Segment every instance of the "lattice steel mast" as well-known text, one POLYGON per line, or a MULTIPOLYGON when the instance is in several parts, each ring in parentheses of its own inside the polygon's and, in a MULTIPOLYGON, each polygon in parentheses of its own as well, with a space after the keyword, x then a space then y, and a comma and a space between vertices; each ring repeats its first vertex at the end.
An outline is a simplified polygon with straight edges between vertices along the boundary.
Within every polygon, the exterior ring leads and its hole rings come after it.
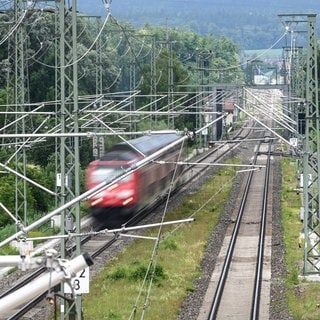
MULTIPOLYGON (((314 274, 319 275, 320 269, 320 216, 319 212, 320 180, 318 176, 318 172, 320 164, 320 135, 318 87, 317 54, 316 23, 316 14, 288 14, 279 16, 285 20, 287 29, 290 25, 307 24, 307 44, 305 88, 305 101, 301 98, 301 102, 298 106, 298 129, 303 127, 300 122, 304 120, 300 116, 301 112, 305 114, 305 130, 303 138, 303 199, 304 221, 304 261, 303 274, 308 276, 314 274)), ((303 93, 299 83, 293 83, 296 87, 297 93, 303 93)), ((300 76, 304 73, 299 70, 300 76)), ((303 135, 303 129, 299 132, 303 135)))
POLYGON ((319 253, 320 237, 319 197, 320 185, 320 180, 318 175, 318 171, 320 166, 320 138, 318 88, 317 57, 316 22, 316 14, 308 15, 308 37, 307 60, 306 105, 306 125, 305 144, 303 160, 304 168, 303 178, 304 198, 304 208, 305 212, 304 225, 305 244, 304 249, 304 274, 309 275, 314 273, 319 274, 320 268, 320 257, 319 253))
MULTIPOLYGON (((21 22, 14 36, 14 44, 13 53, 14 57, 13 61, 14 65, 14 100, 15 112, 24 111, 24 107, 26 104, 26 79, 25 52, 24 48, 25 44, 25 31, 22 17, 26 15, 26 11, 29 8, 24 8, 24 0, 17 0, 14 5, 14 15, 16 23, 21 22)), ((23 223, 27 225, 27 185, 25 180, 16 175, 15 178, 16 191, 15 198, 15 213, 18 219, 23 215, 23 223)), ((15 154, 15 171, 26 177, 26 158, 25 139, 16 139, 14 144, 15 148, 14 150, 15 154)), ((16 113, 15 133, 25 134, 26 124, 26 120, 24 117, 18 121, 19 115, 16 113)))
MULTIPOLYGON (((72 0, 72 8, 66 8, 64 0, 59 3, 58 19, 59 23, 59 35, 60 35, 58 68, 60 77, 60 117, 61 133, 73 133, 75 134, 79 132, 78 115, 79 110, 78 105, 78 85, 77 40, 77 0, 72 0)), ((61 205, 64 205, 67 201, 80 195, 80 170, 79 147, 79 137, 75 135, 74 137, 61 137, 60 142, 60 178, 61 205)), ((75 227, 76 232, 80 232, 80 203, 78 202, 71 208, 66 210, 61 213, 61 233, 70 232, 73 226, 72 221, 76 220, 75 227)), ((75 309, 79 320, 81 317, 81 296, 77 296, 73 305, 69 309, 75 309)), ((77 238, 75 255, 80 255, 80 239, 77 238)), ((66 245, 63 240, 61 243, 61 254, 64 258, 66 250, 66 245)), ((65 308, 61 308, 61 318, 63 319, 65 315, 65 308)))

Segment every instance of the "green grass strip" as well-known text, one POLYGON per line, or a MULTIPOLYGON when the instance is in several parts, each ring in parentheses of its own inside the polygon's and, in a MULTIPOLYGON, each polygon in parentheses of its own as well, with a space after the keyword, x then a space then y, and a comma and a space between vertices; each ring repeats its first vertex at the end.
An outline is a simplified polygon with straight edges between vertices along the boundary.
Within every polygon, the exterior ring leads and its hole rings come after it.
MULTIPOLYGON (((172 231, 176 226, 165 227, 163 233, 167 237, 160 243, 152 290, 145 308, 146 319, 168 320, 177 318, 182 303, 188 292, 194 290, 193 282, 200 274, 200 264, 206 249, 206 243, 218 221, 219 217, 230 191, 235 173, 234 168, 229 167, 221 170, 205 185, 197 192, 187 196, 180 207, 167 215, 167 220, 185 219, 197 211, 195 222, 182 225, 173 232, 172 231), (203 208, 202 205, 207 202, 203 208)), ((141 239, 135 241, 133 245, 126 249, 90 282, 90 294, 84 296, 83 307, 85 318, 91 320, 103 319, 108 320, 128 319, 132 311, 152 253, 154 248, 154 241, 141 239)), ((144 308, 144 291, 136 309, 136 318, 140 318, 144 308)), ((146 235, 157 236, 157 230, 151 230, 146 231, 146 235)))
POLYGON ((286 284, 288 289, 287 294, 289 309, 292 314, 294 319, 299 320, 320 320, 320 283, 299 280, 299 276, 302 274, 304 250, 303 247, 303 242, 299 244, 300 231, 303 231, 303 223, 300 222, 299 211, 302 205, 301 194, 296 193, 297 184, 296 163, 286 157, 282 162, 282 173, 283 179, 281 203, 286 251, 286 259, 287 271, 286 284))

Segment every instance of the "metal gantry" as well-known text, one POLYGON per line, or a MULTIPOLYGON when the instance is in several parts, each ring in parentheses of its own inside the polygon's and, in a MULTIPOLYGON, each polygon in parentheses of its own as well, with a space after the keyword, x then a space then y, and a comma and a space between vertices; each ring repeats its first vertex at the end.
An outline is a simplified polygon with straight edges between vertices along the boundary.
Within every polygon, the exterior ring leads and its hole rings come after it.
POLYGON ((320 163, 320 135, 318 85, 317 50, 316 25, 316 14, 286 14, 280 16, 288 30, 302 24, 306 26, 307 39, 306 62, 306 75, 301 68, 295 67, 296 74, 292 77, 298 81, 293 81, 293 93, 302 95, 297 107, 297 126, 299 133, 303 135, 302 165, 303 175, 302 173, 304 224, 304 261, 303 274, 306 276, 319 275, 320 269, 320 212, 319 214, 320 180, 318 174, 320 163), (303 90, 298 77, 304 78, 305 82, 305 90, 303 90))
MULTIPOLYGON (((25 111, 24 107, 28 104, 26 84, 25 42, 26 36, 24 18, 28 9, 24 7, 26 1, 19 0, 14 3, 14 9, 15 21, 20 21, 21 25, 20 26, 15 34, 14 41, 15 43, 13 52, 14 60, 14 103, 16 112, 25 111)), ((24 225, 26 225, 27 221, 27 183, 17 175, 15 177, 16 190, 15 201, 15 213, 18 219, 22 218, 24 225)), ((15 161, 16 171, 26 177, 26 165, 27 161, 26 146, 26 139, 16 139, 15 144, 15 161)), ((20 116, 16 114, 15 131, 24 135, 26 131, 26 117, 24 117, 18 121, 20 116)))
MULTIPOLYGON (((72 199, 80 196, 80 167, 79 144, 79 138, 77 134, 79 131, 79 123, 78 118, 79 114, 78 99, 78 72, 77 39, 77 0, 72 0, 72 7, 65 6, 65 1, 60 1, 59 6, 58 14, 60 42, 59 45, 59 61, 58 68, 60 72, 60 99, 57 99, 61 102, 60 109, 60 119, 61 133, 71 133, 76 134, 72 137, 60 137, 60 178, 61 206, 72 199), (72 119, 72 125, 68 125, 68 119, 72 119)), ((80 203, 78 202, 73 206, 61 212, 61 234, 74 231, 80 232, 80 203)), ((65 306, 60 308, 61 312, 61 318, 64 319, 66 314, 75 310, 78 319, 81 319, 82 307, 81 296, 77 296, 72 306, 67 310, 65 306)), ((61 240, 61 255, 63 259, 66 254, 66 243, 61 240)), ((76 246, 75 255, 80 255, 80 239, 76 237, 76 246)), ((62 305, 65 305, 65 301, 61 301, 62 305)), ((60 291, 64 293, 63 286, 60 291)))
MULTIPOLYGON (((156 57, 156 39, 154 35, 152 35, 151 38, 151 46, 150 67, 150 84, 151 104, 151 111, 156 111, 157 109, 157 101, 156 96, 157 90, 157 86, 156 57)), ((155 127, 156 127, 156 119, 155 117, 151 117, 151 125, 155 127)))
POLYGON ((319 275, 320 267, 320 256, 319 252, 320 238, 319 194, 320 190, 320 180, 318 175, 318 171, 320 166, 320 148, 319 113, 318 86, 317 55, 316 22, 316 15, 307 15, 308 27, 307 69, 306 94, 306 124, 305 145, 303 159, 303 167, 304 209, 305 213, 304 224, 304 235, 305 239, 304 252, 304 275, 316 274, 319 275))

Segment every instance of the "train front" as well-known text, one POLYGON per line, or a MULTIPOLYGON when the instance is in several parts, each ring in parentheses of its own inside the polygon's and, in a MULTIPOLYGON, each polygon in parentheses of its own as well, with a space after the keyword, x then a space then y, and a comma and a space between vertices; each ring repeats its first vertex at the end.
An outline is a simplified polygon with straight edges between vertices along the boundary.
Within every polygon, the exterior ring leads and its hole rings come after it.
MULTIPOLYGON (((105 221, 117 217, 129 216, 134 212, 137 201, 138 186, 137 185, 137 172, 131 172, 130 174, 118 181, 112 184, 103 190, 93 195, 89 200, 89 205, 91 213, 97 218, 105 221)), ((92 162, 89 165, 86 172, 86 186, 88 190, 91 189, 102 182, 108 183, 123 175, 126 170, 132 166, 137 159, 135 156, 128 159, 123 159, 119 150, 120 154, 116 156, 108 154, 100 159, 92 162)))

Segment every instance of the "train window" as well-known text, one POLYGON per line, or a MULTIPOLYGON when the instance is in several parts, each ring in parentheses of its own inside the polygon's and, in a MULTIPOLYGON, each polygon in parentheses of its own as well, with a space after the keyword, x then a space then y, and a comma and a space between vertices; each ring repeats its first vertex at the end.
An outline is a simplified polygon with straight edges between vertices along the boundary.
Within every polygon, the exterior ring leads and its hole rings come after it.
MULTIPOLYGON (((92 180, 94 183, 98 183, 104 181, 108 182, 111 181, 119 176, 123 173, 125 168, 122 166, 100 166, 95 169, 92 173, 92 180)), ((131 179, 131 175, 129 175, 121 180, 122 182, 126 182, 130 180, 131 179)))
POLYGON ((133 174, 129 174, 129 175, 121 179, 120 182, 124 183, 127 182, 131 181, 133 178, 133 174))
POLYGON ((149 195, 152 196, 156 194, 156 183, 154 182, 150 184, 148 192, 149 195))
POLYGON ((164 190, 166 188, 167 182, 167 177, 163 177, 160 182, 161 190, 164 190))

